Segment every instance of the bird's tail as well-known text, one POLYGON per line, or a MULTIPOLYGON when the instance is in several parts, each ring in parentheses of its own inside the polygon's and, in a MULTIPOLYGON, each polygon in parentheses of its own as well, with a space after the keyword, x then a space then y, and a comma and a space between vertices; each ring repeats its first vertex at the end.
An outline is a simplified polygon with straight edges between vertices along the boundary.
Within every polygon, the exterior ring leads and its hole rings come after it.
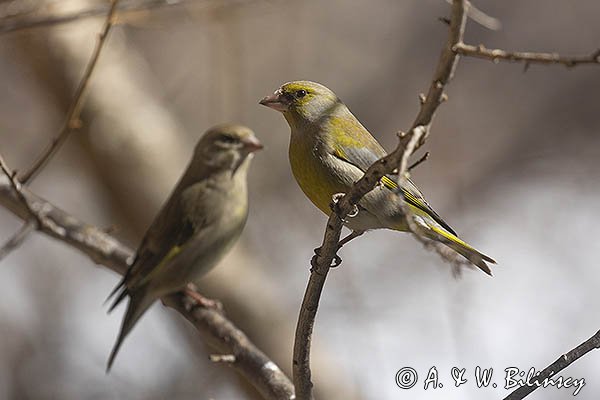
POLYGON ((491 270, 487 264, 488 263, 496 264, 496 261, 490 257, 480 252, 453 234, 440 227, 433 225, 428 225, 428 229, 425 229, 425 235, 434 240, 444 244, 463 256, 471 263, 479 268, 488 275, 492 275, 491 270))
MULTIPOLYGON (((156 298, 148 295, 146 288, 142 287, 143 288, 136 289, 135 292, 125 291, 129 296, 129 300, 126 312, 122 322, 121 328, 108 360, 106 372, 109 372, 116 356, 124 340, 130 332, 136 323, 152 304, 156 298)), ((121 300, 125 296, 118 296, 121 300)), ((115 303, 111 309, 112 310, 116 304, 115 303)))

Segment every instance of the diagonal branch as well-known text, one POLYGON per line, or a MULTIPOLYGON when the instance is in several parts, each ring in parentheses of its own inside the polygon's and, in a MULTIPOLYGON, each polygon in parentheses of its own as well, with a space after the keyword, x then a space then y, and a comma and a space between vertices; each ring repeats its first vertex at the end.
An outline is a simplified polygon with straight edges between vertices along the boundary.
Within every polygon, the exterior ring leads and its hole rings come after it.
MULTIPOLYGON (((163 298, 164 304, 174 309, 194 325, 202 338, 219 353, 234 355, 235 361, 230 365, 251 383, 266 400, 289 400, 293 398, 294 389, 290 380, 273 361, 252 343, 244 333, 240 330, 218 310, 200 307, 190 298, 181 294, 177 294, 163 298)), ((23 202, 8 180, 0 177, 0 204, 23 220, 29 219, 29 208, 40 217, 39 230, 81 251, 97 263, 103 265, 120 274, 124 274, 133 255, 133 251, 122 244, 115 238, 95 226, 86 224, 29 191, 25 188, 21 188, 21 193, 27 204, 23 202)))
POLYGON ((406 173, 408 156, 423 144, 429 132, 429 128, 438 107, 445 99, 444 88, 451 79, 459 56, 453 51, 453 47, 462 41, 466 22, 467 0, 453 0, 449 37, 442 52, 427 95, 415 120, 408 134, 401 136, 398 147, 391 153, 373 164, 348 193, 338 200, 328 220, 322 244, 318 255, 313 258, 311 273, 301 307, 296 330, 293 359, 293 377, 297 398, 301 400, 313 399, 310 363, 310 351, 313 328, 321 294, 331 265, 336 255, 344 218, 352 212, 355 206, 365 194, 372 190, 384 175, 390 173, 402 163, 403 169, 399 169, 400 177, 406 173))
POLYGON ((600 331, 598 331, 590 338, 565 354, 561 356, 537 375, 531 385, 522 386, 514 391, 504 398, 504 400, 521 400, 541 386, 534 383, 539 381, 540 385, 545 379, 552 377, 589 352, 600 347, 600 331))
POLYGON ((20 182, 27 184, 37 175, 64 143, 71 132, 80 126, 79 116, 82 108, 90 79, 95 67, 108 35, 114 23, 114 17, 117 5, 119 0, 111 0, 111 5, 108 11, 103 28, 98 37, 98 41, 78 86, 62 127, 58 135, 53 139, 39 156, 28 170, 19 177, 20 182))
POLYGON ((457 54, 489 60, 495 63, 502 61, 513 62, 523 62, 527 66, 530 64, 560 64, 569 67, 573 67, 585 64, 595 64, 600 65, 600 49, 588 55, 580 56, 564 56, 557 53, 521 52, 511 52, 499 49, 488 49, 481 44, 477 46, 467 44, 460 42, 455 45, 453 49, 457 54))

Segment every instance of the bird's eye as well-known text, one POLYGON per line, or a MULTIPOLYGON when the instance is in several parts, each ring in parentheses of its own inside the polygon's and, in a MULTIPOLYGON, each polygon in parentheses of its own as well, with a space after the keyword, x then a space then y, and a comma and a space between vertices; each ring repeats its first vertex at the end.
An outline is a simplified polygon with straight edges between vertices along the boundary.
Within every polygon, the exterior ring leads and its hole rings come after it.
POLYGON ((237 143, 238 141, 238 139, 232 136, 227 135, 223 135, 221 138, 221 141, 224 143, 230 144, 237 143))
POLYGON ((307 91, 302 89, 296 92, 296 96, 297 98, 301 98, 307 95, 307 91))

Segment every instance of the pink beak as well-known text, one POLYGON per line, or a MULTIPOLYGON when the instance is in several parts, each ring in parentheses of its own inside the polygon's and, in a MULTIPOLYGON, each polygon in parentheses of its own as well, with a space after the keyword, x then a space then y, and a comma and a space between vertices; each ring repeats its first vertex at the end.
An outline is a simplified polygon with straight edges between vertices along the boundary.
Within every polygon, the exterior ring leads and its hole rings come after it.
POLYGON ((250 152, 255 152, 264 148, 264 146, 257 138, 253 136, 250 136, 244 139, 243 138, 244 147, 250 152))
POLYGON ((282 98, 280 91, 278 89, 274 94, 267 96, 260 100, 259 104, 260 104, 278 111, 282 112, 288 110, 289 106, 286 100, 282 98))

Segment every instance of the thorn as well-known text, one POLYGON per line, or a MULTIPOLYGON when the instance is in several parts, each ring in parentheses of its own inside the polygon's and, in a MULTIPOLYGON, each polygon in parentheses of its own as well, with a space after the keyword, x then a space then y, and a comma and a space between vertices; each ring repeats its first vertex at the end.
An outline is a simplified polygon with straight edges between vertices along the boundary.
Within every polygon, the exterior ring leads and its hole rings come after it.
POLYGON ((438 17, 438 21, 439 21, 449 26, 451 22, 451 20, 449 18, 445 17, 438 17))
POLYGON ((424 93, 420 93, 419 96, 419 101, 421 105, 425 104, 426 100, 426 95, 424 93))
POLYGON ((442 103, 448 100, 448 95, 446 93, 442 93, 441 97, 440 98, 440 102, 442 103))

